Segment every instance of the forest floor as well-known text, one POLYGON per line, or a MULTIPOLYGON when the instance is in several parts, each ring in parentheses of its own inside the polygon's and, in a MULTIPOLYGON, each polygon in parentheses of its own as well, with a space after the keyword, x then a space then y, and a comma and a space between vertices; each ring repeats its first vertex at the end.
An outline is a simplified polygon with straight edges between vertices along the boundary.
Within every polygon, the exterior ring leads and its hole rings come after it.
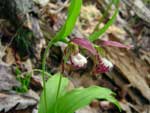
MULTIPOLYGON (((141 9, 136 6, 136 4, 132 4, 122 0, 120 4, 119 12, 115 22, 106 32, 105 34, 101 36, 101 39, 108 40, 116 41, 124 44, 134 46, 130 49, 128 49, 113 47, 103 47, 104 51, 104 57, 113 63, 114 67, 111 71, 104 74, 100 74, 96 76, 91 73, 90 63, 89 68, 83 69, 77 69, 70 68, 66 64, 65 73, 67 77, 71 80, 72 86, 69 87, 87 87, 92 85, 96 85, 106 87, 114 91, 122 109, 121 113, 150 113, 150 23, 146 20, 147 16, 142 17, 142 9, 147 8, 150 13, 149 6, 144 5, 146 6, 141 9)), ((25 31, 21 29, 17 30, 6 20, 0 18, 0 113, 37 113, 37 107, 42 89, 42 81, 41 72, 39 72, 41 68, 42 56, 48 42, 60 28, 63 24, 66 18, 67 12, 68 4, 67 0, 64 2, 49 2, 46 6, 40 7, 38 5, 39 11, 39 15, 41 16, 39 21, 41 29, 41 32, 37 29, 33 30, 39 35, 44 34, 45 37, 43 38, 32 39, 31 33, 27 30, 25 31)), ((107 0, 92 0, 94 1, 87 0, 83 4, 79 18, 73 31, 69 38, 72 39, 76 37, 88 37, 90 33, 92 33, 99 20, 102 16, 102 13, 106 6, 108 5, 107 0)), ((93 101, 90 105, 76 112, 77 113, 120 113, 118 109, 114 106, 108 102, 104 101, 93 101)), ((46 67, 48 72, 52 74, 60 71, 61 66, 62 55, 63 55, 61 50, 62 46, 53 46, 50 50, 50 54, 47 59, 46 67)), ((105 18, 103 23, 99 24, 101 28, 107 21, 109 17, 105 18)), ((108 12, 112 15, 113 10, 108 12)), ((99 41, 95 42, 99 44, 99 41)))

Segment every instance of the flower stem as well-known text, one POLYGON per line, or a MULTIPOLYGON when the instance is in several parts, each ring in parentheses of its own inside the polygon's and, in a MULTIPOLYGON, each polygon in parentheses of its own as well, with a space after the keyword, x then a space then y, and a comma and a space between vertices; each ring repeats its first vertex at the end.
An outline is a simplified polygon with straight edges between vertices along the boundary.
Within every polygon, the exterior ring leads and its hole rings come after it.
POLYGON ((61 86, 62 76, 61 74, 60 76, 58 86, 56 99, 58 99, 59 94, 61 86))
POLYGON ((45 68, 46 62, 46 58, 48 54, 50 47, 53 45, 54 41, 55 40, 50 40, 52 41, 49 41, 48 45, 44 53, 43 59, 42 62, 42 77, 43 85, 44 97, 45 111, 45 113, 49 113, 47 111, 47 103, 46 90, 46 85, 45 78, 45 74, 46 66, 45 68))
POLYGON ((62 60, 62 69, 61 73, 62 73, 60 76, 58 86, 57 94, 56 99, 58 99, 59 94, 61 86, 62 76, 62 75, 64 72, 64 62, 62 60))

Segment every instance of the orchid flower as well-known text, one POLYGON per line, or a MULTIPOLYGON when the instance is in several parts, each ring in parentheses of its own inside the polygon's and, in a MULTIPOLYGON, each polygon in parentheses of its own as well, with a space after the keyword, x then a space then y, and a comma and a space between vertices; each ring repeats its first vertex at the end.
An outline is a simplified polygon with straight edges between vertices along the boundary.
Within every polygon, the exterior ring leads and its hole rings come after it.
MULTIPOLYGON (((75 38, 72 40, 70 41, 82 47, 83 48, 87 49, 92 55, 95 55, 93 56, 97 58, 96 59, 98 62, 95 67, 94 71, 96 74, 99 73, 104 73, 108 72, 113 68, 113 64, 108 60, 106 58, 102 58, 98 53, 96 49, 94 47, 92 43, 88 40, 84 38, 75 38)), ((101 46, 114 46, 116 47, 129 49, 133 47, 130 45, 126 46, 128 45, 124 45, 118 42, 112 41, 101 40, 101 46)), ((82 66, 88 62, 85 59, 87 58, 83 58, 83 63, 82 61, 80 65, 79 61, 80 62, 79 58, 80 60, 80 56, 82 60, 82 58, 81 55, 79 55, 80 53, 77 55, 76 54, 77 60, 74 56, 73 59, 74 57, 74 61, 78 66, 82 66), (79 62, 77 62, 78 60, 79 62)))
MULTIPOLYGON (((69 58, 70 58, 68 62, 67 60, 68 63, 73 65, 75 67, 80 68, 84 67, 87 63, 87 61, 86 57, 85 57, 80 53, 78 52, 80 51, 74 50, 72 51, 71 49, 71 53, 69 52, 65 53, 67 52, 65 51, 68 45, 66 43, 62 42, 58 41, 60 42, 58 42, 54 45, 60 46, 62 51, 66 54, 69 54, 69 58)), ((70 47, 69 50, 70 52, 70 47)))
POLYGON ((108 72, 113 68, 113 64, 108 60, 105 58, 100 58, 98 55, 98 64, 97 64, 94 72, 97 74, 100 73, 104 73, 108 72))
POLYGON ((71 55, 71 62, 74 66, 79 68, 84 67, 87 63, 87 59, 80 53, 78 53, 74 55, 71 55))

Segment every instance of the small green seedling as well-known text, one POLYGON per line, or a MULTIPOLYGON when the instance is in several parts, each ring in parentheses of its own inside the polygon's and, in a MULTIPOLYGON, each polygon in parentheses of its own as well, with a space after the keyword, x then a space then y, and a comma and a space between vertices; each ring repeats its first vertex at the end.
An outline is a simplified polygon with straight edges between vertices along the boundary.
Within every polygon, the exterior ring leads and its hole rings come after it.
POLYGON ((15 90, 16 91, 20 93, 24 93, 28 92, 29 88, 29 86, 31 78, 31 74, 30 73, 26 73, 23 77, 22 75, 21 77, 22 73, 17 67, 15 71, 15 72, 17 76, 17 80, 21 83, 21 86, 20 87, 16 87, 15 90))

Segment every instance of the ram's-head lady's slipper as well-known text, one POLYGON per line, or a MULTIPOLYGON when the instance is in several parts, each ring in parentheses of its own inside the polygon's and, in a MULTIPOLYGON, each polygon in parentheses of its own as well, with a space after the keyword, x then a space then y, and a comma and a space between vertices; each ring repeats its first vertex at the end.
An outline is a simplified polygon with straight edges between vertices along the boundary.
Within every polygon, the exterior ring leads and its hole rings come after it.
POLYGON ((63 42, 58 42, 54 45, 60 46, 62 51, 64 52, 64 58, 65 62, 72 65, 76 68, 80 68, 84 67, 87 63, 87 58, 80 53, 79 50, 78 46, 72 43, 72 42, 68 44, 67 44, 63 42))
MULTIPOLYGON (((75 38, 71 41, 74 43, 80 46, 81 47, 86 49, 94 56, 96 60, 96 64, 93 71, 97 74, 100 73, 104 73, 108 72, 112 69, 113 65, 110 61, 105 58, 103 58, 99 55, 98 51, 94 48, 93 44, 88 40, 84 38, 75 38)), ((114 46, 116 47, 129 49, 133 46, 127 46, 122 44, 118 42, 112 41, 101 40, 101 45, 99 46, 114 46)), ((82 64, 81 63, 82 67, 84 63, 86 63, 88 62, 84 59, 83 61, 85 62, 82 64)))
POLYGON ((98 64, 96 64, 95 71, 94 69, 95 74, 101 73, 105 73, 110 71, 113 67, 113 65, 109 60, 105 58, 100 58, 99 56, 98 60, 98 64))
POLYGON ((81 54, 82 53, 78 53, 74 55, 71 55, 71 59, 70 59, 72 64, 76 67, 80 68, 84 67, 87 63, 87 61, 86 57, 81 54))

